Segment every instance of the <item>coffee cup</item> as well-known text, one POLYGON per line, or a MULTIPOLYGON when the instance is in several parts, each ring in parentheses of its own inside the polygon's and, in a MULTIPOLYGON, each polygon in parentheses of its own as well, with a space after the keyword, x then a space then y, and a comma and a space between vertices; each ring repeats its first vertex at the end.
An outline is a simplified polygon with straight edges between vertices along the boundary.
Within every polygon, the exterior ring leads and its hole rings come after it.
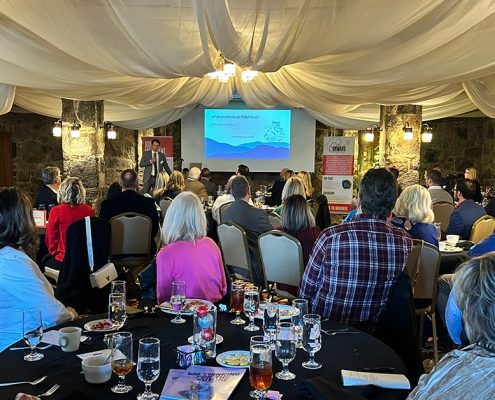
POLYGON ((108 355, 99 355, 97 356, 91 356, 83 360, 81 365, 85 378, 87 382, 95 384, 104 383, 110 380, 112 374, 111 357, 108 357, 108 355))
POLYGON ((459 235, 447 235, 446 237, 446 241, 449 246, 456 246, 456 243, 457 245, 459 239, 459 235))
POLYGON ((67 327, 59 329, 59 333, 60 335, 58 341, 60 346, 64 352, 73 352, 78 350, 80 344, 82 329, 79 327, 67 327))
POLYGON ((439 250, 441 251, 445 251, 446 249, 446 242, 444 242, 440 241, 439 244, 439 250))

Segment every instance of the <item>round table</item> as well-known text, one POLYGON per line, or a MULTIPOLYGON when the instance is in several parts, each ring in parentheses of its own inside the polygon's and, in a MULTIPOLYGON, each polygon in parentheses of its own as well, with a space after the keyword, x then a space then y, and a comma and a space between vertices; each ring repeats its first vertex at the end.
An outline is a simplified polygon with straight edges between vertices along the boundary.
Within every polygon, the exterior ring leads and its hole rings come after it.
MULTIPOLYGON (((13 399, 17 392, 26 392, 32 394, 42 393, 55 384, 60 384, 60 388, 49 400, 69 399, 73 400, 86 399, 135 399, 138 393, 143 392, 144 384, 138 380, 135 369, 126 377, 126 381, 133 386, 133 390, 126 394, 114 394, 109 390, 117 381, 115 374, 108 383, 97 385, 87 383, 81 373, 81 361, 76 354, 104 349, 105 345, 102 340, 103 333, 84 333, 90 336, 88 343, 82 343, 78 351, 74 353, 66 353, 56 346, 41 351, 45 356, 42 360, 35 362, 27 362, 22 359, 29 350, 11 351, 7 349, 0 354, 0 383, 17 381, 32 380, 44 375, 49 376, 45 381, 34 387, 23 385, 0 388, 0 399, 13 399)), ((296 358, 290 363, 290 370, 297 375, 293 381, 280 381, 274 377, 271 389, 280 391, 283 395, 283 400, 304 399, 298 388, 298 384, 307 379, 319 377, 336 388, 342 389, 340 373, 342 369, 355 369, 365 367, 394 367, 396 373, 404 373, 406 369, 398 355, 386 345, 368 334, 362 332, 357 334, 343 334, 332 336, 323 335, 322 348, 316 355, 316 359, 324 365, 320 370, 309 370, 302 368, 301 363, 309 357, 305 351, 298 349, 296 358)), ((158 337, 161 341, 161 372, 158 380, 153 383, 152 388, 155 393, 161 393, 169 368, 175 368, 176 346, 186 344, 187 339, 192 333, 192 317, 186 317, 187 322, 181 325, 175 325, 169 322, 174 317, 157 310, 155 315, 141 314, 130 315, 123 329, 133 333, 135 360, 137 360, 138 340, 144 337, 158 337)), ((252 333, 244 330, 242 326, 233 325, 228 322, 235 317, 229 313, 218 313, 217 332, 224 337, 224 341, 217 346, 217 354, 230 350, 249 350, 249 336, 262 333, 262 330, 252 333)), ((366 398, 383 400, 390 399, 405 399, 408 391, 368 388, 366 398)), ((232 395, 231 399, 247 399, 250 386, 247 371, 232 395)), ((104 316, 93 316, 88 318, 57 326, 83 326, 85 322, 104 316)), ((322 322, 322 329, 335 329, 342 326, 331 321, 322 322)), ((273 369, 274 373, 282 369, 280 362, 273 356, 273 369)), ((362 393, 364 388, 345 388, 356 393, 362 393)), ((209 360, 208 365, 218 366, 214 360, 209 360)), ((257 326, 261 325, 261 321, 257 320, 257 326)))

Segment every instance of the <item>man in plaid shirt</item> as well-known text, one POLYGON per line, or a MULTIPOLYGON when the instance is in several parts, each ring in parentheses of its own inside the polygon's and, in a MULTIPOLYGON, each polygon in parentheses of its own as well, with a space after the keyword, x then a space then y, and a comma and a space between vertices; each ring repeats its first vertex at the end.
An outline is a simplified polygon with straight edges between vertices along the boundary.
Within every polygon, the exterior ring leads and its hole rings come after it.
POLYGON ((370 169, 362 178, 359 191, 359 199, 362 212, 349 222, 325 229, 315 244, 301 283, 299 296, 308 300, 310 312, 369 331, 374 331, 377 319, 384 310, 391 291, 400 273, 404 270, 413 242, 405 231, 390 224, 387 220, 394 206, 397 196, 397 181, 385 168, 370 169))

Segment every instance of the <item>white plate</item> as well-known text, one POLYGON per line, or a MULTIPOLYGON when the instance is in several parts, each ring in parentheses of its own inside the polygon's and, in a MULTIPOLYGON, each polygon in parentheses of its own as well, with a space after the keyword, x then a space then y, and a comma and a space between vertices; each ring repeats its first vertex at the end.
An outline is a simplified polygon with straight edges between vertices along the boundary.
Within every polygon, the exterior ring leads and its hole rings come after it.
MULTIPOLYGON (((181 311, 181 315, 186 316, 191 316, 194 312, 197 307, 202 304, 206 305, 209 309, 214 304, 207 300, 197 299, 186 299, 185 306, 183 310, 181 311)), ((176 311, 173 310, 172 306, 169 301, 166 301, 157 306, 159 309, 165 313, 175 315, 176 311)))
MULTIPOLYGON (((222 335, 217 334, 216 337, 216 344, 218 344, 222 343, 224 339, 222 335)), ((191 336, 187 339, 190 344, 194 343, 193 342, 193 336, 191 336)))
MULTIPOLYGON (((289 305, 279 304, 279 319, 282 320, 287 320, 294 316, 298 315, 298 310, 295 308, 289 305)), ((267 303, 261 303, 260 306, 260 312, 254 317, 259 319, 263 319, 264 305, 267 303)))
POLYGON ((105 328, 99 328, 95 327, 96 324, 107 323, 109 323, 108 319, 98 319, 100 320, 96 320, 88 322, 84 325, 84 329, 88 331, 95 332, 110 332, 116 330, 116 328, 111 325, 105 328))
POLYGON ((447 247, 440 251, 443 253, 458 253, 464 251, 462 248, 458 247, 447 247))
POLYGON ((229 351, 221 353, 222 354, 217 355, 216 360, 218 364, 224 367, 229 368, 249 368, 249 361, 250 353, 249 351, 241 350, 232 350, 234 351, 229 351), (242 365, 235 365, 227 364, 224 362, 226 357, 231 356, 233 355, 243 355, 241 356, 247 357, 247 363, 242 365))

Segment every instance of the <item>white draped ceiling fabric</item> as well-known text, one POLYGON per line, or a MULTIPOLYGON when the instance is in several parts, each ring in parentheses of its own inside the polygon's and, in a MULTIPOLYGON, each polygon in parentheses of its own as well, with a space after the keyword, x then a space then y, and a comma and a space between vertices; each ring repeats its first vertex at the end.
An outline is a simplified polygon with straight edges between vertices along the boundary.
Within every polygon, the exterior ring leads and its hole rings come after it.
POLYGON ((423 120, 429 120, 464 113, 478 109, 490 117, 495 118, 495 1, 489 0, 127 0, 0 0, 0 114, 8 112, 13 103, 30 111, 58 118, 61 114, 61 98, 84 100, 105 100, 105 119, 122 126, 135 129, 162 126, 180 118, 199 104, 206 106, 225 106, 235 90, 250 108, 269 108, 280 105, 305 109, 323 123, 345 128, 362 128, 379 119, 379 104, 423 104, 423 120), (221 54, 238 65, 235 77, 224 83, 206 78, 205 74, 221 67, 221 54), (259 71, 258 77, 250 83, 243 83, 240 78, 241 68, 249 68, 259 71))

